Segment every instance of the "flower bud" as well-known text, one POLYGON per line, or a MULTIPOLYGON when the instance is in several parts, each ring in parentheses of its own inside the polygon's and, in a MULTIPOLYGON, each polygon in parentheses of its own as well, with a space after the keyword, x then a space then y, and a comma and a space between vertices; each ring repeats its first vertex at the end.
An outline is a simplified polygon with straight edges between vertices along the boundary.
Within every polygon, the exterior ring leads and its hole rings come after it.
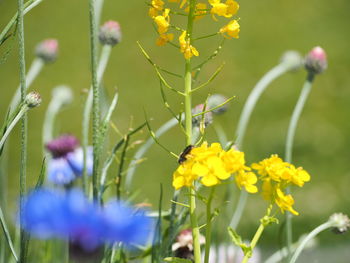
POLYGON ((60 105, 65 105, 70 104, 73 100, 73 95, 72 91, 69 87, 64 85, 62 85, 55 87, 52 91, 52 98, 60 102, 62 104, 60 105))
POLYGON ((281 63, 285 64, 290 71, 295 71, 302 67, 303 65, 303 59, 299 52, 293 50, 289 50, 284 53, 281 58, 281 63))
POLYGON ((334 225, 333 231, 338 234, 341 234, 346 232, 350 227, 350 220, 348 216, 342 213, 334 213, 334 214, 330 216, 329 221, 333 223, 334 225))
POLYGON ((326 70, 328 65, 327 62, 327 57, 325 52, 321 47, 317 46, 318 47, 313 48, 308 54, 305 59, 305 68, 311 73, 315 74, 319 74, 326 70))
MULTIPOLYGON (((213 121, 213 116, 212 112, 206 112, 205 114, 199 115, 195 117, 193 117, 192 121, 192 125, 195 127, 200 127, 200 126, 204 118, 204 127, 206 127, 212 123, 213 121)), ((207 106, 205 110, 204 108, 204 104, 198 104, 192 111, 192 115, 200 114, 201 113, 209 109, 207 106)))
MULTIPOLYGON (((211 109, 217 107, 222 104, 226 101, 227 101, 227 98, 224 96, 220 94, 212 94, 208 99, 208 109, 211 109)), ((228 109, 228 104, 225 104, 220 107, 213 110, 212 113, 218 115, 225 113, 228 109)))
POLYGON ((46 63, 50 63, 54 62, 57 58, 58 52, 58 41, 55 39, 46 39, 38 44, 36 47, 35 52, 36 56, 40 58, 46 63))
POLYGON ((100 28, 99 37, 101 44, 105 45, 109 45, 113 46, 117 44, 121 41, 121 36, 122 38, 120 26, 118 22, 110 20, 110 21, 105 22, 100 28))
POLYGON ((79 145, 79 141, 78 140, 75 136, 67 134, 64 134, 57 138, 52 140, 46 144, 46 147, 49 152, 56 158, 60 157, 65 156, 69 153, 73 152, 79 145))
POLYGON ((26 105, 30 108, 32 108, 36 107, 40 105, 42 101, 40 94, 37 92, 31 92, 27 94, 25 100, 26 105))

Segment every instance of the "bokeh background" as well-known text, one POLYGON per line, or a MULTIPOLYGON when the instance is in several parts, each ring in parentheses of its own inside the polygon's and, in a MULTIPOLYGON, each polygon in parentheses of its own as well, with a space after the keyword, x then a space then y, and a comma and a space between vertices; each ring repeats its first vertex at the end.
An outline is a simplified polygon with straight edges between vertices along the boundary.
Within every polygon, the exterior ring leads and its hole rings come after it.
MULTIPOLYGON (((214 122, 223 126, 229 138, 233 140, 237 122, 245 100, 256 82, 271 68, 277 64, 282 54, 287 50, 296 50, 305 55, 313 46, 320 45, 328 52, 329 70, 317 77, 298 126, 294 150, 294 163, 307 169, 312 176, 312 181, 294 192, 296 203, 295 208, 302 214, 294 219, 296 236, 309 231, 326 220, 334 212, 350 213, 350 163, 350 124, 349 120, 350 76, 350 33, 350 2, 346 0, 321 0, 295 1, 266 0, 262 1, 241 1, 239 14, 241 27, 240 39, 226 41, 223 50, 217 57, 204 67, 200 77, 204 82, 221 63, 225 61, 225 67, 217 79, 194 96, 194 104, 203 103, 208 93, 218 93, 236 97, 226 114, 215 118, 214 122)), ((39 77, 33 84, 31 89, 39 91, 43 99, 42 106, 29 112, 29 158, 28 162, 29 186, 33 185, 39 172, 42 158, 42 121, 51 96, 51 89, 57 85, 67 84, 74 90, 75 102, 59 115, 56 133, 72 133, 80 137, 82 106, 91 81, 90 74, 88 1, 71 0, 45 1, 25 16, 25 36, 27 69, 33 59, 35 44, 46 38, 58 38, 60 47, 59 59, 53 64, 46 66, 39 77)), ((135 127, 144 121, 144 109, 153 120, 152 127, 156 129, 171 117, 162 103, 158 81, 153 69, 139 51, 135 41, 140 41, 156 63, 170 70, 181 74, 184 70, 184 61, 179 51, 170 46, 160 47, 155 46, 156 35, 144 1, 118 1, 106 0, 101 21, 112 19, 120 22, 123 34, 123 42, 113 48, 112 56, 104 77, 104 85, 110 96, 118 88, 120 99, 112 121, 123 134, 131 126, 135 127)), ((288 122, 306 76, 305 69, 283 76, 274 82, 262 97, 252 117, 245 140, 245 148, 248 162, 255 162, 274 153, 283 154, 288 122)), ((155 145, 147 155, 147 159, 138 169, 134 183, 134 190, 142 188, 142 193, 138 195, 138 201, 146 201, 156 204, 159 194, 159 185, 163 183, 166 207, 172 195, 171 175, 177 164, 168 154, 155 145)), ((17 43, 9 41, 0 48, 1 55, 11 49, 7 59, 0 64, 1 93, 0 98, 0 116, 4 118, 10 100, 19 82, 17 48, 17 43)), ((349 233, 338 237, 329 232, 321 234, 322 248, 310 253, 304 262, 349 262, 349 233)), ((11 137, 8 165, 8 205, 14 214, 18 194, 19 140, 20 136, 18 127, 11 137)), ((258 195, 250 198, 239 231, 248 238, 254 233, 266 205, 258 195)), ((175 152, 181 152, 185 145, 184 137, 179 129, 173 129, 160 140, 175 152)), ((3 28, 16 11, 16 2, 11 0, 0 0, 0 28, 3 28)), ((221 40, 219 36, 197 43, 201 56, 195 59, 195 64, 212 53, 221 40)), ((207 17, 197 23, 195 31, 199 35, 214 33, 223 24, 207 17)), ((265 246, 279 246, 279 226, 271 226, 262 240, 265 246)), ((177 112, 182 107, 180 99, 171 93, 167 93, 170 104, 177 112)), ((177 89, 182 89, 182 82, 169 76, 169 80, 177 89)), ((111 130, 110 147, 121 136, 111 130)), ((208 127, 208 141, 215 141, 214 128, 208 127)), ((144 139, 149 136, 145 129, 136 139, 144 139)))

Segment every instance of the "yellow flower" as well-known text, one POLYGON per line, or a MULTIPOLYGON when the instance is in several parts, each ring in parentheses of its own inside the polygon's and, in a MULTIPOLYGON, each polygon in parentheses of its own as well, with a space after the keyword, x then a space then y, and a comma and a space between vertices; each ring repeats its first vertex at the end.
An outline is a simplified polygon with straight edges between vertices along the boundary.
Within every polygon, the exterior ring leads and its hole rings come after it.
POLYGON ((288 211, 294 214, 295 215, 299 215, 299 213, 292 208, 294 201, 293 197, 290 195, 285 195, 282 191, 281 189, 277 188, 276 191, 275 201, 276 203, 280 208, 283 214, 284 211, 288 211))
POLYGON ((161 46, 162 46, 166 45, 166 43, 173 40, 174 36, 173 34, 161 34, 156 41, 156 45, 161 46))
POLYGON ((193 56, 199 56, 199 53, 196 48, 191 45, 189 39, 186 40, 186 31, 183 31, 179 38, 180 47, 180 51, 184 54, 185 59, 189 59, 193 56))
POLYGON ((293 165, 284 161, 276 155, 271 155, 271 157, 266 159, 258 163, 253 164, 252 168, 258 171, 260 178, 263 182, 262 191, 264 199, 269 200, 274 203, 280 208, 282 212, 288 211, 298 216, 298 213, 292 207, 294 203, 293 197, 284 193, 285 189, 291 184, 301 187, 310 180, 310 175, 301 167, 297 168, 293 165))
POLYGON ((152 7, 149 9, 149 13, 148 13, 151 18, 153 18, 157 16, 158 16, 158 10, 156 8, 152 7))
POLYGON ((163 13, 163 15, 159 15, 154 18, 154 20, 158 27, 158 32, 161 34, 163 34, 167 32, 169 28, 170 24, 170 19, 169 15, 170 9, 165 9, 163 13))
POLYGON ((160 0, 152 0, 151 2, 151 6, 157 10, 160 11, 162 11, 164 7, 164 3, 165 5, 164 1, 160 0))
POLYGON ((217 20, 215 16, 215 15, 222 16, 227 18, 231 17, 236 14, 239 8, 239 4, 236 1, 232 0, 228 0, 224 3, 221 3, 221 0, 209 0, 210 5, 212 6, 211 13, 214 20, 217 20))
POLYGON ((240 188, 244 187, 248 193, 255 193, 259 190, 258 189, 254 184, 258 183, 257 182, 257 176, 252 172, 247 172, 243 170, 240 170, 235 177, 236 182, 239 188, 240 188))
POLYGON ((220 33, 221 33, 227 38, 239 38, 240 26, 237 20, 232 20, 226 25, 220 29, 220 33))
POLYGON ((244 187, 249 193, 257 193, 257 188, 254 184, 257 182, 257 178, 255 174, 251 172, 249 167, 245 166, 244 153, 238 151, 234 149, 228 151, 224 151, 219 143, 212 143, 209 147, 207 142, 204 142, 201 146, 193 148, 186 156, 186 161, 181 164, 175 172, 173 176, 173 186, 178 189, 184 186, 191 186, 194 180, 200 179, 200 182, 204 185, 210 187, 218 184, 223 180, 228 179, 232 174, 236 174, 236 182, 239 188, 244 187))
POLYGON ((180 165, 174 173, 173 176, 173 186, 176 190, 179 189, 184 186, 188 186, 188 187, 192 186, 194 180, 198 179, 197 178, 196 176, 192 171, 193 162, 189 161, 186 161, 180 165))

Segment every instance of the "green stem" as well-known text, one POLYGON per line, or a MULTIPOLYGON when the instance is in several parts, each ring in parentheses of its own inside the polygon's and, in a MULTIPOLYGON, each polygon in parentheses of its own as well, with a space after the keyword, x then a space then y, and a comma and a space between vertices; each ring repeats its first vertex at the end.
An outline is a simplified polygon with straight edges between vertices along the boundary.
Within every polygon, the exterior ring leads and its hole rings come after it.
POLYGON ((98 188, 99 166, 99 155, 100 151, 99 138, 100 113, 99 96, 99 89, 97 75, 97 34, 96 21, 95 0, 89 0, 89 13, 90 25, 91 59, 91 72, 92 78, 93 100, 93 117, 92 115, 93 123, 93 135, 92 133, 93 141, 93 172, 92 176, 93 194, 93 199, 97 201, 98 195, 98 188))
MULTIPOLYGON (((6 36, 16 22, 18 17, 18 12, 16 12, 16 13, 11 19, 0 34, 0 45, 2 44, 6 36)), ((43 1, 44 0, 30 0, 24 4, 24 10, 23 15, 24 15, 30 11, 32 9, 43 1)))
MULTIPOLYGON (((191 60, 186 58, 185 69, 185 119, 186 141, 187 145, 190 145, 192 142, 192 100, 191 96, 192 82, 192 75, 191 60)), ((194 251, 194 263, 201 263, 201 251, 199 239, 200 236, 196 213, 196 203, 195 190, 193 185, 190 189, 189 201, 190 209, 190 218, 192 231, 194 251)), ((188 41, 192 44, 192 35, 193 29, 194 13, 196 2, 196 0, 190 0, 189 6, 189 10, 187 26, 188 41)))
MULTIPOLYGON (((87 160, 87 150, 89 142, 89 129, 91 110, 93 106, 93 87, 91 87, 89 91, 88 96, 85 102, 83 115, 82 130, 82 136, 83 158, 83 187, 86 193, 87 190, 88 180, 86 164, 87 160)), ((109 45, 104 45, 102 49, 100 57, 97 68, 97 84, 99 88, 110 57, 112 47, 109 45)))
MULTIPOLYGON (((126 189, 130 189, 134 175, 138 165, 140 164, 142 158, 146 153, 150 147, 154 144, 154 140, 151 136, 136 152, 133 157, 128 167, 127 172, 125 184, 126 189)), ((177 125, 178 125, 178 120, 174 117, 162 125, 155 133, 155 137, 158 138, 169 130, 177 125)), ((184 115, 183 116, 182 114, 181 119, 183 119, 184 115)))
MULTIPOLYGON (((257 102, 262 94, 271 83, 273 81, 291 69, 287 63, 281 63, 273 68, 263 76, 259 82, 255 86, 251 92, 243 108, 239 121, 236 132, 236 138, 235 144, 241 151, 243 148, 243 143, 246 132, 247 127, 252 113, 255 107, 257 102)), ((243 213, 246 202, 249 194, 245 191, 241 191, 238 202, 237 207, 231 220, 230 226, 234 229, 236 229, 239 223, 243 213)), ((233 143, 228 147, 231 148, 233 143)))
MULTIPOLYGON (((43 59, 37 58, 35 59, 34 59, 30 67, 26 76, 26 89, 28 90, 31 85, 36 78, 40 73, 44 65, 43 59)), ((16 91, 12 98, 10 105, 10 111, 11 113, 14 112, 14 111, 20 102, 21 94, 21 86, 19 86, 16 91)))
MULTIPOLYGON (((0 223, 4 233, 7 243, 14 258, 16 262, 18 262, 18 258, 15 250, 14 247, 9 231, 7 226, 5 222, 5 219, 2 210, 0 206, 0 223)), ((5 251, 2 251, 2 253, 5 253, 5 251)))
POLYGON ((212 217, 211 206, 214 195, 215 190, 215 186, 214 185, 211 189, 210 195, 207 201, 206 214, 207 218, 206 227, 205 252, 205 254, 204 263, 208 263, 209 261, 210 250, 211 242, 211 237, 212 221, 212 217))
MULTIPOLYGON (((314 77, 314 73, 308 73, 308 75, 300 95, 297 103, 295 107, 289 124, 286 141, 285 152, 285 161, 291 163, 292 161, 292 156, 293 144, 296 130, 298 122, 307 99, 309 95, 312 88, 312 84, 314 77)), ((290 212, 286 212, 285 218, 286 220, 286 238, 288 254, 288 258, 292 257, 291 256, 291 247, 293 242, 292 221, 292 215, 290 212)), ((291 189, 287 188, 287 193, 289 193, 291 189)))
MULTIPOLYGON (((18 0, 18 33, 19 55, 20 81, 21 85, 21 101, 24 105, 26 94, 26 82, 25 53, 24 30, 24 20, 23 22, 24 14, 24 0, 18 0)), ((21 140, 20 176, 19 180, 20 188, 20 228, 22 227, 23 213, 23 201, 26 191, 26 173, 27 151, 27 130, 28 132, 27 123, 27 117, 26 112, 22 115, 21 140)), ((19 262, 22 263, 26 262, 27 246, 27 235, 22 229, 20 232, 20 255, 19 262)))
MULTIPOLYGON (((252 252, 260 238, 265 228, 265 225, 262 223, 261 223, 254 236, 252 240, 250 245, 251 249, 252 252)), ((245 254, 243 259, 241 263, 246 263, 250 257, 251 255, 247 253, 248 254, 245 254)))
POLYGON ((14 127, 17 123, 23 116, 28 110, 29 109, 27 105, 25 103, 21 108, 17 115, 15 117, 9 125, 6 130, 0 141, 0 150, 3 147, 6 141, 6 140, 13 129, 14 127))
POLYGON ((291 260, 290 259, 290 263, 295 263, 298 258, 300 254, 303 250, 308 242, 320 233, 325 230, 334 226, 334 223, 329 221, 319 226, 309 233, 297 248, 291 260))

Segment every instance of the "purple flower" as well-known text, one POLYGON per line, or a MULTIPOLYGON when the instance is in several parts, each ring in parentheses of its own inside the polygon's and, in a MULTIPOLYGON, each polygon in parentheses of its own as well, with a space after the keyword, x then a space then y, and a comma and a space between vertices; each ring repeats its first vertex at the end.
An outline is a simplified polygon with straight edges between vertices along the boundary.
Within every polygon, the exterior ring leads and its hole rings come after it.
POLYGON ((23 228, 32 235, 37 238, 43 239, 56 238, 66 240, 85 251, 94 251, 104 244, 112 244, 116 242, 121 242, 128 246, 134 244, 145 244, 148 238, 152 228, 152 222, 150 218, 146 216, 144 211, 135 209, 123 203, 115 201, 109 203, 103 208, 87 200, 81 190, 75 189, 69 191, 65 193, 46 189, 40 189, 30 193, 25 199, 23 210, 23 228))
MULTIPOLYGON (((83 171, 84 164, 83 159, 83 152, 82 148, 78 147, 79 145, 77 138, 71 135, 63 135, 47 143, 46 147, 48 151, 52 154, 53 158, 49 161, 48 166, 48 177, 50 181, 56 184, 61 185, 66 185, 71 183, 78 177, 82 175, 83 171)), ((88 147, 87 152, 87 158, 86 162, 87 166, 87 174, 90 175, 92 174, 93 164, 93 156, 92 147, 88 147)))

